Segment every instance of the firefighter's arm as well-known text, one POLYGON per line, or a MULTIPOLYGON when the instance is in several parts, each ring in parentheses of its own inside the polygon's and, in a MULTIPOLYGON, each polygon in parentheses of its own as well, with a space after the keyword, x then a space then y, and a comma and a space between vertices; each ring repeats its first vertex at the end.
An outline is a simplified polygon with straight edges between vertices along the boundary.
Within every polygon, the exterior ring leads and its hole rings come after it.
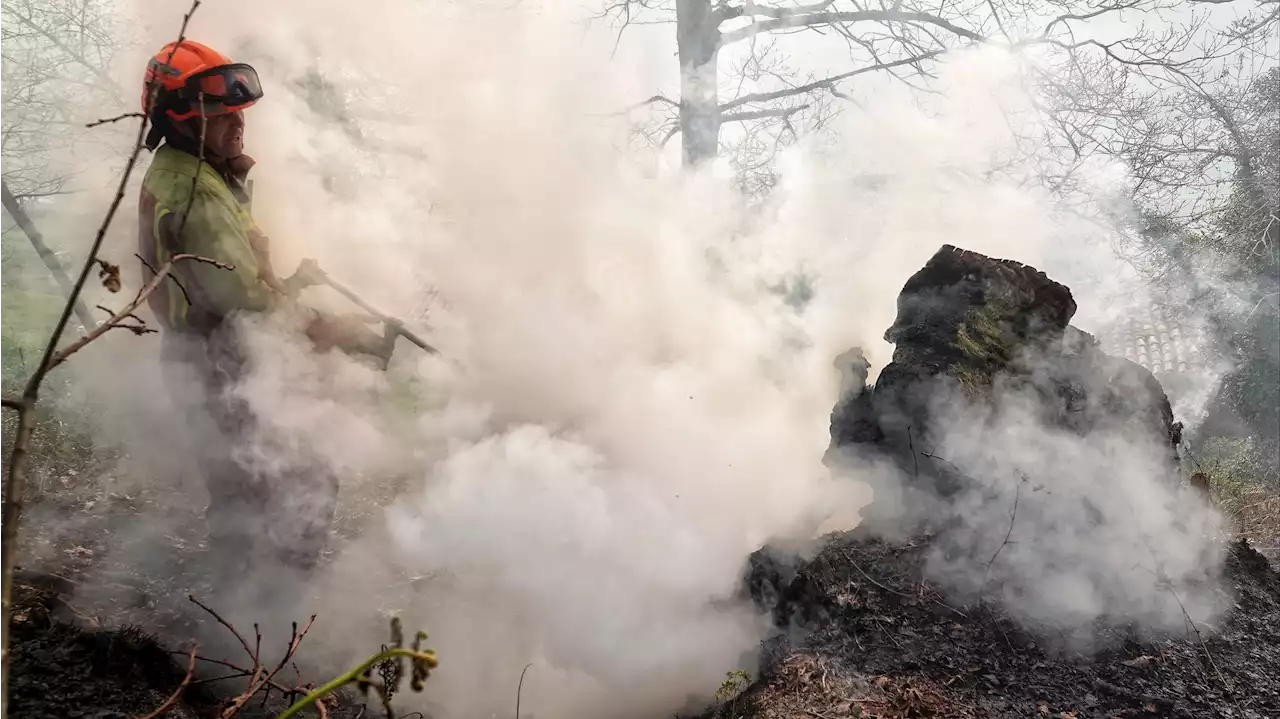
POLYGON ((191 280, 200 299, 193 295, 192 302, 204 300, 219 315, 225 315, 235 310, 261 311, 270 308, 274 293, 262 279, 260 262, 238 217, 211 194, 197 189, 180 245, 190 253, 232 265, 233 269, 227 270, 205 263, 187 261, 181 268, 181 275, 191 280))
POLYGON ((259 271, 259 277, 268 287, 281 294, 287 294, 283 284, 275 272, 271 261, 269 238, 259 230, 256 223, 249 229, 248 240, 258 263, 259 271))

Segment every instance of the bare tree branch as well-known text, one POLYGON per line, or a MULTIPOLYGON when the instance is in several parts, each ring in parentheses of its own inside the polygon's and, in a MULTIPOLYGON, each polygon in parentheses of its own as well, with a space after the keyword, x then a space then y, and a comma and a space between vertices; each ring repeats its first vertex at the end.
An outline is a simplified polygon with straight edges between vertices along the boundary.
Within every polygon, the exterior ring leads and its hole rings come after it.
POLYGON ((721 114, 721 123, 743 122, 768 118, 788 118, 812 105, 806 102, 806 104, 785 108, 721 114))
POLYGON ((820 12, 834 4, 835 0, 825 0, 814 4, 789 7, 762 6, 748 0, 743 7, 743 15, 776 18, 783 18, 820 12))
POLYGON ((1111 5, 1104 5, 1091 12, 1082 14, 1063 14, 1056 17, 1047 24, 1040 35, 1045 38, 1049 37, 1055 27, 1060 24, 1065 24, 1071 21, 1084 21, 1096 18, 1106 14, 1135 8, 1141 5, 1144 0, 1131 0, 1128 2, 1111 5))
MULTIPOLYGON (((70 294, 50 336, 39 364, 25 385, 6 481, 3 507, 2 536, 0 540, 0 572, 3 578, 3 633, 0 645, 0 697, 7 697, 9 670, 9 649, 13 571, 15 564, 31 438, 34 427, 34 412, 42 382, 55 365, 55 359, 59 354, 57 347, 93 268, 109 227, 123 199, 124 193, 142 147, 148 121, 145 116, 139 124, 131 154, 122 174, 115 196, 99 228, 70 294)), ((194 0, 184 17, 172 54, 182 42, 190 19, 200 5, 200 0, 194 0)), ((150 109, 154 104, 158 85, 153 85, 148 89, 146 106, 150 109)), ((0 706, 0 719, 5 719, 10 702, 4 701, 0 706)), ((76 343, 81 347, 89 341, 87 336, 76 343)), ((69 348, 62 358, 76 350, 69 348)), ((97 336, 106 330, 99 326, 97 336)))
POLYGON ((643 107, 656 104, 663 104, 675 108, 679 108, 680 103, 663 95, 659 94, 637 103, 628 108, 628 110, 634 110, 643 107))
POLYGON ((146 285, 141 288, 135 297, 125 308, 114 313, 111 317, 77 340, 53 355, 50 361, 49 370, 64 362, 73 354, 108 331, 117 327, 132 328, 123 321, 135 317, 134 313, 165 280, 174 269, 175 264, 185 261, 200 262, 213 265, 223 270, 234 270, 232 265, 211 259, 190 254, 178 254, 165 263, 146 285))
POLYGON ((821 12, 804 15, 788 16, 755 22, 742 28, 722 33, 719 43, 721 47, 743 40, 762 33, 790 28, 820 25, 850 24, 859 22, 902 23, 918 23, 938 27, 960 37, 977 42, 985 42, 986 38, 981 34, 958 25, 941 17, 927 13, 886 10, 864 10, 866 11, 821 12))
POLYGON ((862 67, 848 72, 835 75, 802 85, 777 91, 754 93, 741 96, 720 106, 722 112, 748 104, 762 102, 789 97, 831 87, 837 82, 863 74, 916 63, 943 55, 946 51, 940 50, 891 62, 862 67))
POLYGON ((142 114, 138 112, 129 112, 110 117, 97 120, 86 124, 85 128, 93 128, 100 125, 114 123, 125 119, 136 118, 141 118, 142 114))
POLYGON ((5 7, 8 12, 21 23, 40 35, 95 76, 99 82, 113 91, 117 97, 121 98, 125 96, 122 88, 105 72, 97 65, 86 58, 79 52, 68 46, 46 28, 36 24, 30 15, 25 15, 12 7, 5 7))

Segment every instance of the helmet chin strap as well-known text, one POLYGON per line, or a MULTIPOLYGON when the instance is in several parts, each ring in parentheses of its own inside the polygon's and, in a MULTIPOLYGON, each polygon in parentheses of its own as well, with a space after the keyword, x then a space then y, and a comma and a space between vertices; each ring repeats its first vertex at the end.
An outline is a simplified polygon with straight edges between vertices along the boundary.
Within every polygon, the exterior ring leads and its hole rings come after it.
POLYGON ((217 163, 221 160, 207 152, 201 153, 198 139, 185 132, 166 115, 163 110, 155 110, 152 115, 151 126, 146 139, 146 147, 153 151, 159 146, 162 140, 165 144, 190 155, 200 157, 202 153, 206 162, 217 163))
POLYGON ((168 142, 171 135, 176 134, 171 122, 163 110, 157 109, 152 111, 150 120, 151 126, 148 131, 144 144, 147 149, 154 152, 158 147, 162 140, 168 142))

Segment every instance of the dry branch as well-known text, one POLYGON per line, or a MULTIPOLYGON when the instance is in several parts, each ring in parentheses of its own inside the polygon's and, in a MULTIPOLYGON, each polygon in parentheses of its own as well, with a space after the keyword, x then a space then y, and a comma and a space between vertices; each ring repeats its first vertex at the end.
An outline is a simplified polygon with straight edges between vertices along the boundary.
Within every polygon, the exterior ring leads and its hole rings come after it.
POLYGON ((173 693, 162 705, 152 712, 138 719, 156 719, 164 714, 179 698, 183 692, 191 683, 195 670, 197 655, 197 646, 193 645, 189 653, 187 668, 183 679, 177 688, 173 693))
POLYGON ((1001 544, 999 545, 986 565, 982 584, 979 593, 979 603, 981 603, 992 567, 1004 547, 1010 544, 1010 539, 1016 520, 1016 515, 1020 498, 1020 489, 1022 482, 1021 478, 1015 482, 1015 495, 1010 514, 1010 522, 1005 536, 1001 544))
POLYGON ((803 5, 791 7, 780 7, 756 5, 752 0, 747 0, 742 9, 742 15, 774 18, 784 18, 810 14, 822 11, 834 4, 835 0, 825 0, 809 5, 803 5))
POLYGON ((111 117, 98 119, 85 125, 86 128, 93 128, 101 125, 114 123, 125 119, 134 118, 142 118, 143 114, 139 112, 130 112, 111 117))
POLYGON ((985 42, 986 38, 981 34, 958 25, 944 18, 927 13, 890 10, 863 10, 842 12, 818 12, 809 14, 789 15, 756 22, 745 27, 721 34, 720 46, 738 42, 766 32, 819 25, 846 25, 859 22, 906 23, 935 26, 962 38, 977 42, 985 42))
MULTIPOLYGON (((122 98, 128 96, 109 74, 104 71, 97 63, 92 62, 81 53, 70 47, 48 29, 39 25, 32 16, 22 14, 6 2, 6 11, 22 24, 34 32, 42 36, 55 47, 89 72, 105 87, 110 89, 117 98, 122 98)), ((199 4, 198 0, 195 5, 199 4)))
POLYGON ((515 719, 519 719, 521 711, 521 701, 523 684, 527 671, 532 665, 532 663, 528 663, 522 670, 518 683, 515 712, 515 719))
POLYGON ((786 119, 801 111, 811 107, 811 102, 791 107, 763 110, 748 111, 733 113, 726 113, 721 116, 720 120, 722 124, 733 122, 743 122, 760 119, 771 118, 779 118, 786 119))
POLYGON ((304 638, 316 619, 316 615, 312 615, 300 631, 297 622, 293 623, 291 636, 285 652, 278 664, 269 673, 261 660, 261 635, 258 625, 254 625, 256 641, 252 650, 245 638, 231 622, 190 594, 188 599, 210 615, 236 638, 252 663, 252 668, 245 670, 227 662, 218 661, 214 662, 240 672, 240 676, 248 676, 248 681, 244 690, 227 704, 219 715, 221 719, 230 719, 238 714, 248 701, 260 693, 264 693, 264 704, 271 689, 277 689, 290 698, 305 689, 300 685, 291 689, 281 685, 274 680, 281 670, 291 662, 304 638))
POLYGON ((233 265, 191 254, 174 255, 170 261, 161 266, 159 271, 138 293, 130 303, 85 335, 53 355, 48 367, 49 370, 60 364, 73 354, 108 331, 117 327, 130 328, 134 327, 122 322, 127 319, 136 317, 134 311, 153 294, 173 270, 176 263, 187 261, 202 262, 226 270, 234 269, 233 265))
MULTIPOLYGON (((177 277, 171 273, 168 278, 178 287, 182 294, 185 302, 186 301, 189 306, 191 303, 190 297, 185 287, 177 277)), ((148 269, 154 275, 158 273, 157 269, 152 265, 140 254, 134 252, 134 257, 138 259, 142 265, 148 269)))
POLYGON ((244 650, 254 661, 254 674, 259 667, 258 654, 249 648, 248 644, 244 638, 233 625, 214 610, 198 600, 192 595, 188 595, 189 600, 211 616, 220 624, 229 630, 239 642, 244 650))
POLYGON ((752 93, 740 96, 721 105, 719 109, 723 112, 748 104, 764 102, 812 92, 816 90, 832 88, 838 82, 860 75, 917 63, 936 58, 948 52, 948 50, 935 50, 894 61, 865 66, 849 71, 804 84, 775 91, 752 93))
MULTIPOLYGON (((249 677, 253 672, 229 661, 197 654, 196 660, 229 669, 233 673, 222 676, 199 680, 195 684, 209 683, 231 679, 249 677)), ((287 695, 310 689, 300 683, 295 687, 289 687, 276 681, 266 683, 271 688, 287 695)), ((170 650, 169 654, 180 655, 184 652, 170 650)))
POLYGON ((204 93, 200 92, 197 99, 197 105, 200 109, 200 131, 197 145, 198 149, 197 165, 193 175, 187 205, 187 209, 182 215, 176 235, 181 239, 187 223, 198 186, 200 174, 205 164, 204 149, 207 126, 207 119, 204 109, 204 93))
MULTIPOLYGON (((145 113, 138 126, 133 148, 120 179, 116 193, 90 247, 81 269, 46 345, 39 364, 26 384, 22 396, 14 442, 6 478, 0 551, 0 572, 3 584, 0 610, 3 614, 0 639, 0 719, 6 719, 8 706, 9 648, 13 579, 31 439, 35 421, 34 412, 43 380, 56 364, 57 347, 93 268, 109 227, 118 210, 144 143, 147 125, 145 113)), ((170 53, 169 60, 185 38, 185 32, 192 16, 200 5, 200 0, 194 0, 184 17, 176 43, 170 53)), ((149 111, 153 107, 159 84, 153 83, 148 89, 146 106, 149 111)), ((74 345, 77 350, 89 341, 83 338, 74 345)), ((63 352, 63 359, 75 349, 63 352)))

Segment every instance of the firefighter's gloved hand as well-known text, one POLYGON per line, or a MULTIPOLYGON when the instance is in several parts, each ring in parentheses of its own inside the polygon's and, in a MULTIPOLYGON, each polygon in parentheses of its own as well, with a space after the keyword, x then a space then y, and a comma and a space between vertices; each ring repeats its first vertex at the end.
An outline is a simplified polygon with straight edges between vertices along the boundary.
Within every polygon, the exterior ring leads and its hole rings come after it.
POLYGON ((283 293, 290 296, 295 295, 303 289, 326 282, 327 276, 314 259, 305 258, 300 263, 293 275, 283 281, 283 293))
POLYGON ((402 329, 403 325, 401 321, 393 318, 384 319, 384 330, 380 348, 377 356, 382 360, 382 369, 386 369, 389 364, 402 329))
POLYGON ((397 321, 392 320, 385 322, 384 333, 380 336, 368 327, 361 326, 359 334, 354 333, 349 343, 339 347, 349 354, 365 355, 374 358, 377 368, 385 371, 389 365, 399 333, 398 329, 400 325, 397 321))
POLYGON ((318 351, 324 352, 336 347, 350 355, 367 355, 376 359, 379 368, 384 369, 388 366, 396 335, 392 334, 389 339, 386 335, 381 336, 366 325, 367 318, 356 315, 334 315, 318 313, 306 329, 306 333, 318 351))

